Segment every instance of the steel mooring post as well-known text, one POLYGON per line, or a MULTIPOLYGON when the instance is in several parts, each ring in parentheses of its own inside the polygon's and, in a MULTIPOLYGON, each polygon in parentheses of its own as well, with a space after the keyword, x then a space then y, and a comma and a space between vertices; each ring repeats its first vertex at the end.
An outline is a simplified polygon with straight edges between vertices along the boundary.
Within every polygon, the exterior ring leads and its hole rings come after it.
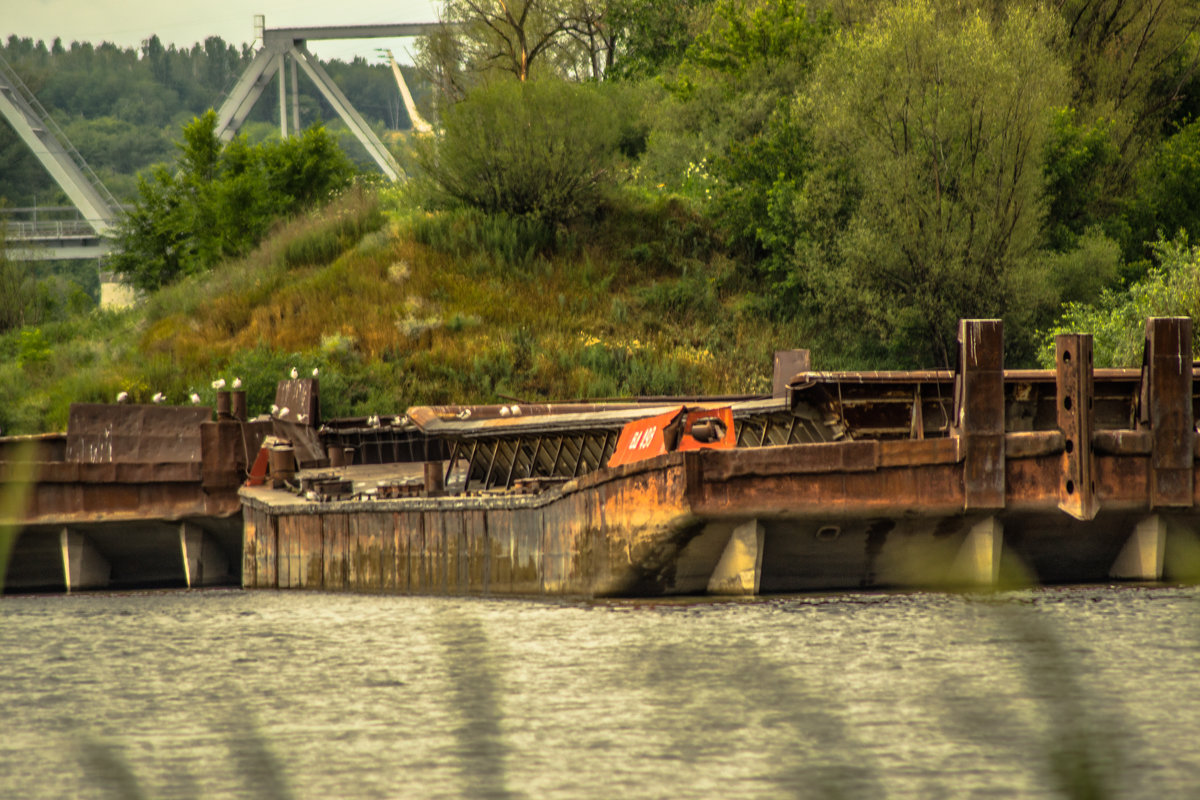
POLYGON ((1064 443, 1058 507, 1079 520, 1092 520, 1100 508, 1095 495, 1092 442, 1094 385, 1093 358, 1093 343, 1091 334, 1063 334, 1055 337, 1056 353, 1056 385, 1057 423, 1064 436, 1064 443))
POLYGON ((1189 507, 1193 505, 1193 468, 1195 456, 1195 437, 1193 407, 1192 320, 1187 317, 1151 318, 1147 320, 1142 396, 1144 405, 1141 416, 1143 424, 1148 426, 1151 434, 1151 451, 1149 483, 1151 508, 1172 507, 1189 507))
POLYGON ((961 320, 958 333, 959 359, 956 424, 963 449, 964 510, 1002 509, 1005 505, 1005 466, 1003 348, 1003 324, 1001 320, 961 320))

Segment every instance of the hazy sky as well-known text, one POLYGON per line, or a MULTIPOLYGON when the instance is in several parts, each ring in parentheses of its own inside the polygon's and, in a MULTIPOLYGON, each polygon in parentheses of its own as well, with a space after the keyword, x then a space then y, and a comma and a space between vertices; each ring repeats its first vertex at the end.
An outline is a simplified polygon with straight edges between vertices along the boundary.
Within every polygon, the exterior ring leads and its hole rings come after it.
MULTIPOLYGON (((109 42, 135 48, 153 33, 166 45, 173 43, 182 49, 215 34, 236 45, 253 40, 253 15, 264 14, 267 28, 435 21, 440 3, 435 0, 353 0, 344 3, 327 0, 0 0, 0 37, 6 40, 12 34, 44 40, 48 46, 57 35, 68 47, 71 41, 109 42)), ((390 40, 312 41, 308 48, 321 58, 349 60, 356 54, 373 60, 377 46, 391 48, 400 62, 412 61, 404 52, 413 47, 413 39, 390 40)))

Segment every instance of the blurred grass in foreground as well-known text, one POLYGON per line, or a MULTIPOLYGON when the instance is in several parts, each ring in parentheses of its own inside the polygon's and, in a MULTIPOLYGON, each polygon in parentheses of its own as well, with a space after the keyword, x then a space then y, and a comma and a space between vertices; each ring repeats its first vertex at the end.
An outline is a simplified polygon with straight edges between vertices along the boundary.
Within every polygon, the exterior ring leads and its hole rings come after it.
POLYGON ((3 592, 7 569, 11 554, 21 528, 20 521, 23 517, 34 477, 35 464, 33 460, 36 446, 33 442, 20 444, 13 452, 13 459, 0 463, 0 593, 3 592))

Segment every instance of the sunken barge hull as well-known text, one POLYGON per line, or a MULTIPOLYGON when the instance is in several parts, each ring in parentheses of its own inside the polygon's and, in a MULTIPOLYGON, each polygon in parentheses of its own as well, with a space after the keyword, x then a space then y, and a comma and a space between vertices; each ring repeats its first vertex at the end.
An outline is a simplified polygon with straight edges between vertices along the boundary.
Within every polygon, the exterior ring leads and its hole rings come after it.
MULTIPOLYGON (((1159 580, 1194 576, 1199 528, 1191 320, 1148 320, 1145 364, 1141 370, 1092 370, 1090 336, 1059 336, 1056 370, 1004 371, 1001 323, 969 320, 960 324, 960 361, 955 372, 797 374, 779 400, 732 404, 736 446, 672 452, 609 467, 628 440, 607 429, 621 415, 578 414, 555 432, 552 415, 472 424, 426 413, 425 432, 445 440, 452 455, 407 496, 302 497, 264 487, 243 489, 243 586, 437 594, 622 596, 705 594, 732 595, 854 589, 1159 580)), ((408 416, 422 424, 420 408, 408 416)))

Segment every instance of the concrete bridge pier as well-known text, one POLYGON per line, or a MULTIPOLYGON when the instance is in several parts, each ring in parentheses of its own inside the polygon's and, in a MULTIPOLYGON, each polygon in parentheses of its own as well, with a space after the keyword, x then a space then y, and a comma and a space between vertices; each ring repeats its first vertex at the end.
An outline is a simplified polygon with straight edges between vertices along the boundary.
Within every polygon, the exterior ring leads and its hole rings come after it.
POLYGON ((707 593, 717 595, 755 595, 759 593, 761 582, 764 533, 763 525, 757 519, 752 519, 734 528, 707 585, 707 593))
POLYGON ((1159 581, 1163 578, 1164 556, 1167 529, 1166 521, 1161 515, 1155 514, 1147 517, 1138 523, 1119 553, 1109 573, 1110 577, 1121 580, 1146 581, 1159 581))
POLYGON ((88 589, 103 589, 109 585, 112 574, 112 568, 109 562, 83 533, 63 527, 60 534, 64 581, 67 592, 88 589))
POLYGON ((974 524, 966 533, 957 553, 948 577, 949 583, 956 585, 985 588, 993 587, 998 583, 1003 542, 1003 526, 996 517, 990 516, 974 524))
POLYGON ((185 521, 179 525, 179 536, 186 584, 189 588, 227 584, 232 581, 229 565, 229 560, 214 536, 197 526, 185 521))

